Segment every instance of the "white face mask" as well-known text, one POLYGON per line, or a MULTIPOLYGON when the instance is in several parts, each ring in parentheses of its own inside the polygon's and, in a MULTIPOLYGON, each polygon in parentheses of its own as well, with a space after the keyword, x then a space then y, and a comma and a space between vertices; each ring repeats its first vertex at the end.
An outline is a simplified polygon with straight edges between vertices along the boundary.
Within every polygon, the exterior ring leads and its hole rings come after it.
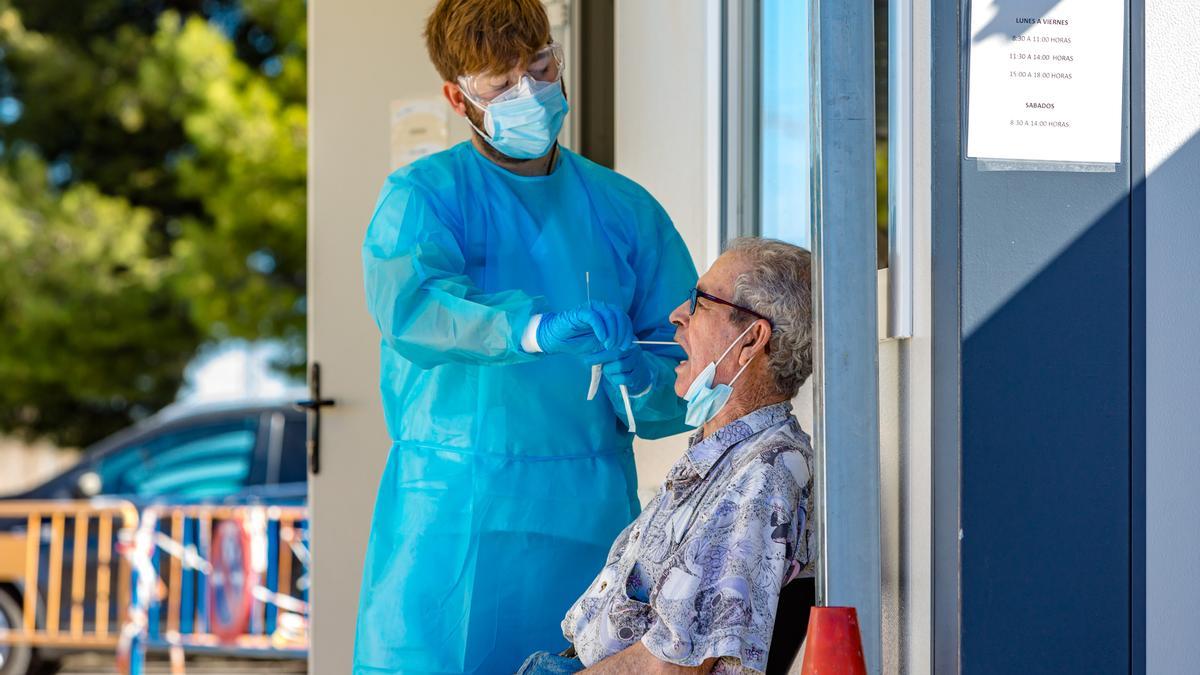
POLYGON ((692 427, 700 427, 715 417, 726 404, 733 391, 732 386, 754 359, 752 358, 741 368, 729 384, 719 384, 712 386, 717 366, 753 327, 754 322, 736 338, 715 362, 710 362, 692 383, 684 397, 687 402, 685 423, 692 427))

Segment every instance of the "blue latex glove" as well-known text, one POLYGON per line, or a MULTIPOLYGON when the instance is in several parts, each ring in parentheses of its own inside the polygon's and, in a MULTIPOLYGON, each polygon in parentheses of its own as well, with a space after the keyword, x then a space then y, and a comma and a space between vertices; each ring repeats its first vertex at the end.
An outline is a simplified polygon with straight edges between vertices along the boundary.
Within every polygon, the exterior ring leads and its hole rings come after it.
POLYGON ((653 382, 653 371, 646 354, 639 345, 635 344, 628 348, 618 351, 604 351, 585 358, 584 362, 590 365, 603 363, 602 371, 605 377, 615 386, 625 385, 631 396, 638 396, 645 393, 653 382))
POLYGON ((536 340, 542 351, 548 354, 565 354, 588 355, 611 350, 619 350, 632 344, 633 334, 632 324, 625 312, 610 304, 597 302, 568 310, 543 314, 536 332, 536 340))

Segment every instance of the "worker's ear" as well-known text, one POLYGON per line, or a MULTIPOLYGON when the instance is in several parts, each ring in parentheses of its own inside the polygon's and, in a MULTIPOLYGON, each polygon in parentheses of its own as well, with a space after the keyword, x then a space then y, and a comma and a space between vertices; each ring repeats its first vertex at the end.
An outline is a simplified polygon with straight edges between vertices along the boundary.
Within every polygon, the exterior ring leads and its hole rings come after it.
POLYGON ((442 93, 453 110, 460 116, 466 117, 466 107, 468 103, 463 92, 458 84, 448 81, 443 83, 442 93))

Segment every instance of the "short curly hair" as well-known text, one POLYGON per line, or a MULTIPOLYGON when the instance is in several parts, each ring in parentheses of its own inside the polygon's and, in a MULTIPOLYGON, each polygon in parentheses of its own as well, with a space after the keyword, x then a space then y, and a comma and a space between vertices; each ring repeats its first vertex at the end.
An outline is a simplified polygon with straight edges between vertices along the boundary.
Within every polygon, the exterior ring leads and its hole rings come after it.
POLYGON ((426 22, 424 37, 431 61, 444 81, 453 82, 460 76, 481 73, 500 73, 522 65, 551 41, 550 24, 545 9, 539 0, 440 0, 426 22))
MULTIPOLYGON (((777 240, 751 237, 732 240, 726 249, 745 260, 748 268, 735 279, 733 301, 767 317, 772 321, 774 330, 766 350, 770 372, 779 393, 794 397, 812 372, 812 320, 811 253, 803 248, 777 240)), ((740 325, 746 325, 755 318, 745 313, 734 310, 734 321, 740 325)))

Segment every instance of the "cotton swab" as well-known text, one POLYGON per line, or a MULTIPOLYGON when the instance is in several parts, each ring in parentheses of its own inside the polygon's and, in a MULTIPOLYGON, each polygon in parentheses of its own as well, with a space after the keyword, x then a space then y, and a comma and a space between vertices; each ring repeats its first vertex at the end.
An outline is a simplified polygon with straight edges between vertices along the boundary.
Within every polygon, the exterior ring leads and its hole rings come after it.
POLYGON ((636 424, 633 413, 629 394, 627 386, 622 383, 619 387, 626 413, 628 422, 628 429, 630 433, 636 433, 636 424))
MULTIPOLYGON (((602 376, 602 364, 596 364, 591 367, 591 377, 587 397, 587 401, 592 401, 597 394, 602 376)), ((590 271, 585 271, 585 285, 588 305, 591 306, 590 283, 590 271)))
POLYGON ((587 396, 587 400, 590 401, 594 399, 598 391, 602 375, 602 364, 598 364, 591 367, 591 379, 587 396))

